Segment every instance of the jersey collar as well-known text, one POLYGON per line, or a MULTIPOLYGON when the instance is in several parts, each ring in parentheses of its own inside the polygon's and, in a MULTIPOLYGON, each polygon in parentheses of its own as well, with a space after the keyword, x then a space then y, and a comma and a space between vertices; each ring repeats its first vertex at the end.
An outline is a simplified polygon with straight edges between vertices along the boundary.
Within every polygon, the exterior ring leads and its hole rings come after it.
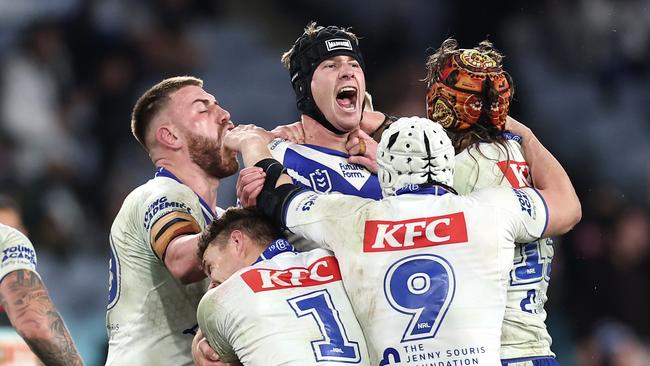
POLYGON ((395 192, 395 195, 408 194, 421 194, 434 195, 441 196, 451 192, 443 187, 438 185, 426 184, 421 185, 419 184, 410 184, 406 186, 399 189, 395 192))
POLYGON ((284 238, 280 238, 273 241, 261 254, 258 258, 253 264, 266 260, 270 259, 279 254, 286 252, 296 252, 295 248, 284 238))
MULTIPOLYGON (((209 206, 199 195, 194 192, 198 199, 200 203, 202 210, 203 215, 206 222, 206 224, 210 224, 216 216, 215 212, 209 206)), ((186 185, 170 171, 163 167, 158 167, 155 174, 155 177, 164 177, 172 179, 176 181, 181 184, 186 185)))

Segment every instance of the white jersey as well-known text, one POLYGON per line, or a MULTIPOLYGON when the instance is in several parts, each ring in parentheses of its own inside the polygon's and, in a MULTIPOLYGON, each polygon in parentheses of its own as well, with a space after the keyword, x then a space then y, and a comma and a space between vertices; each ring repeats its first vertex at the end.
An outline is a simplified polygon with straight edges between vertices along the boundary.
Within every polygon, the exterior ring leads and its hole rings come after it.
POLYGON ((167 171, 162 168, 155 177, 133 191, 125 200, 111 228, 110 239, 111 249, 109 291, 109 301, 106 321, 109 339, 107 365, 192 365, 191 346, 193 335, 187 332, 196 325, 196 308, 207 287, 207 280, 185 285, 173 277, 164 265, 164 250, 171 240, 180 234, 200 232, 212 219, 211 212, 196 194, 167 171))
MULTIPOLYGON (((382 194, 377 175, 372 173, 363 166, 348 162, 349 155, 330 149, 314 145, 298 144, 279 138, 272 141, 268 146, 273 158, 279 161, 286 168, 287 174, 291 176, 293 183, 319 193, 337 192, 355 196, 376 199, 382 199, 382 194)), ((305 251, 317 248, 317 244, 286 231, 284 236, 300 251, 305 251)))
POLYGON ((37 258, 32 244, 26 236, 16 229, 0 223, 0 249, 2 252, 2 259, 0 263, 0 282, 7 275, 12 272, 18 270, 27 270, 36 273, 37 258))
POLYGON ((200 302, 197 316, 200 328, 214 349, 220 354, 221 360, 229 362, 239 359, 244 365, 253 366, 282 365, 286 366, 333 365, 370 365, 364 337, 343 287, 337 261, 331 252, 323 249, 316 249, 311 251, 299 253, 286 251, 237 272, 229 279, 207 293, 200 302))
MULTIPOLYGON (((513 266, 509 276, 508 299, 502 330, 501 347, 501 359, 512 359, 539 356, 555 356, 550 347, 552 341, 545 324, 546 314, 544 307, 546 301, 551 269, 551 263, 554 253, 551 239, 545 238, 525 244, 516 244, 513 266)), ((460 194, 467 194, 475 190, 489 187, 502 186, 518 188, 533 187, 528 166, 523 155, 521 145, 513 140, 506 140, 507 152, 502 145, 487 143, 472 146, 457 155, 454 174, 454 186, 460 194)))
POLYGON ((501 328, 506 302, 506 288, 513 257, 514 241, 530 241, 542 235, 547 219, 547 212, 542 197, 534 190, 529 188, 518 190, 499 188, 483 190, 464 197, 452 194, 439 187, 420 187, 413 185, 402 194, 377 201, 337 194, 321 195, 310 192, 298 193, 286 206, 285 223, 290 230, 333 250, 339 261, 344 284, 356 315, 366 336, 372 364, 393 365, 500 365, 499 354, 501 328))

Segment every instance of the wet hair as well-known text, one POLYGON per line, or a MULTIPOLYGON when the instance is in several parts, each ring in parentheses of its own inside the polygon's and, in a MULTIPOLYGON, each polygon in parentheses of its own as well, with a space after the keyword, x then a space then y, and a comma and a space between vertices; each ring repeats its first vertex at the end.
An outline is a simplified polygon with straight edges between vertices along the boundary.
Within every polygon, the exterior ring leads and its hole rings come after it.
POLYGON ((260 212, 252 208, 229 208, 217 219, 213 220, 211 224, 204 230, 200 236, 198 243, 197 256, 201 262, 205 252, 211 244, 220 245, 225 245, 230 234, 235 230, 240 230, 252 239, 254 243, 261 247, 265 247, 280 236, 280 230, 260 212))
POLYGON ((148 151, 149 149, 146 140, 146 135, 153 119, 167 104, 170 99, 171 94, 186 86, 194 86, 203 87, 203 80, 190 76, 180 76, 165 79, 152 87, 143 94, 137 101, 133 109, 131 119, 131 127, 132 133, 138 142, 148 151))

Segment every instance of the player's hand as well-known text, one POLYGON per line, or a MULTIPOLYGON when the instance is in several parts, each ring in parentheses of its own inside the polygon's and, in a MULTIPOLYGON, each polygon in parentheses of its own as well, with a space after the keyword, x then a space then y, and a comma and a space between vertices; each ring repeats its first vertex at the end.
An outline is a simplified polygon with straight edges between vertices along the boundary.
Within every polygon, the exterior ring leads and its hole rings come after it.
POLYGON ((262 168, 253 166, 242 169, 239 174, 236 185, 236 194, 242 207, 255 207, 256 205, 257 198, 261 191, 266 177, 265 173, 262 168))
POLYGON ((200 329, 199 329, 194 337, 192 344, 191 351, 193 360, 196 366, 220 366, 224 363, 219 361, 219 356, 209 345, 206 338, 203 335, 200 329))
POLYGON ((367 168, 372 173, 376 174, 378 170, 378 165, 376 161, 377 142, 360 129, 356 129, 349 134, 346 144, 346 148, 350 156, 348 160, 349 162, 361 165, 367 168))
POLYGON ((243 145, 258 143, 266 145, 274 138, 273 134, 260 127, 250 124, 246 125, 239 125, 225 134, 223 143, 227 149, 241 152, 243 145))
POLYGON ((279 137, 290 141, 294 143, 301 144, 305 144, 305 138, 303 126, 301 121, 299 121, 294 123, 286 125, 282 125, 277 127, 270 131, 275 137, 279 137))
POLYGON ((363 118, 361 120, 360 124, 360 128, 369 135, 373 135, 382 125, 386 119, 386 115, 381 112, 364 110, 363 114, 363 118))

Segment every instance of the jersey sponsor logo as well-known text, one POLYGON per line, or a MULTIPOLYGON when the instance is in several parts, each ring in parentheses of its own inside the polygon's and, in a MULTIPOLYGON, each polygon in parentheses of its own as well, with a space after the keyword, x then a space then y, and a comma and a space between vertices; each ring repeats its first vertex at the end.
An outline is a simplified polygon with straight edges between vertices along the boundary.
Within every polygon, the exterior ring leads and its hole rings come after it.
POLYGON ((318 195, 316 194, 310 194, 306 199, 301 205, 301 211, 305 212, 306 211, 310 211, 312 207, 315 203, 315 201, 318 197, 318 195))
POLYGON ((286 140, 280 138, 276 138, 270 143, 268 147, 270 151, 272 151, 276 149, 280 144, 286 141, 286 140))
POLYGON ((152 223, 152 220, 156 214, 164 210, 169 208, 173 208, 181 210, 191 214, 192 209, 182 202, 169 201, 167 197, 163 196, 152 203, 147 209, 144 216, 144 227, 148 231, 152 223))
POLYGON ((518 189, 513 189, 513 191, 517 197, 520 204, 521 210, 525 212, 530 216, 532 217, 532 205, 531 205, 529 196, 524 192, 518 189))
POLYGON ((311 181, 311 185, 314 191, 321 193, 329 193, 332 189, 332 185, 330 177, 328 171, 325 169, 317 169, 309 175, 311 181))
MULTIPOLYGON (((349 184, 353 186, 359 190, 367 183, 372 176, 368 170, 364 167, 360 165, 351 163, 339 162, 338 165, 338 172, 349 184)), ((341 191, 344 193, 347 191, 341 191)))
POLYGON ((377 252, 403 250, 467 242, 467 231, 465 218, 462 212, 442 216, 419 218, 401 221, 382 221, 370 220, 366 222, 365 226, 363 252, 377 252))
POLYGON ((344 178, 366 178, 365 175, 367 175, 367 169, 362 166, 357 164, 347 163, 339 163, 339 167, 344 178))
POLYGON ((254 292, 258 292, 299 287, 309 287, 342 280, 337 260, 334 256, 326 256, 318 260, 306 268, 302 267, 295 267, 284 269, 275 269, 253 268, 241 274, 242 279, 254 292))
POLYGON ((2 264, 5 264, 7 261, 16 262, 16 260, 20 260, 20 262, 28 262, 35 267, 37 263, 36 255, 34 250, 31 247, 19 244, 19 245, 12 246, 5 249, 1 252, 3 253, 2 264))
POLYGON ((352 46, 350 41, 346 39, 331 39, 325 41, 325 46, 326 44, 327 51, 339 50, 343 49, 344 50, 352 50, 352 46))
POLYGON ((528 163, 524 162, 520 162, 511 160, 507 160, 496 163, 497 165, 513 188, 517 188, 532 187, 528 163))

